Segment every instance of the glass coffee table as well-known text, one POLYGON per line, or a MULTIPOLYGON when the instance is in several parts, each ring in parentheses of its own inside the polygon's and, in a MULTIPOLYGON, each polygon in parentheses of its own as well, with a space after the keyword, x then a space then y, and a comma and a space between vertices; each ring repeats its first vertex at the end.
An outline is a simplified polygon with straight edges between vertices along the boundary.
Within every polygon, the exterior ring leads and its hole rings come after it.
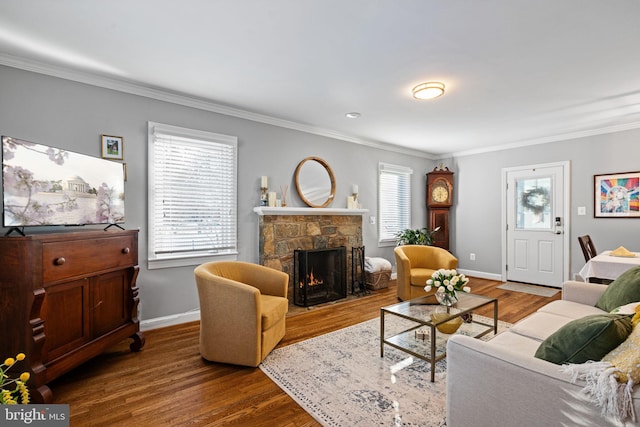
POLYGON ((498 299, 461 292, 458 295, 458 302, 451 307, 430 303, 427 297, 418 298, 381 308, 380 317, 380 356, 384 357, 384 344, 388 345, 423 360, 431 363, 431 382, 435 381, 435 363, 446 357, 446 343, 451 335, 440 332, 437 326, 460 317, 465 320, 455 334, 462 334, 479 338, 491 332, 497 333, 498 317, 498 299), (480 308, 493 304, 493 323, 486 323, 473 318, 472 312, 480 308), (437 323, 431 320, 431 313, 447 313, 437 323), (392 318, 385 324, 385 316, 393 316, 404 320, 392 325, 392 318))

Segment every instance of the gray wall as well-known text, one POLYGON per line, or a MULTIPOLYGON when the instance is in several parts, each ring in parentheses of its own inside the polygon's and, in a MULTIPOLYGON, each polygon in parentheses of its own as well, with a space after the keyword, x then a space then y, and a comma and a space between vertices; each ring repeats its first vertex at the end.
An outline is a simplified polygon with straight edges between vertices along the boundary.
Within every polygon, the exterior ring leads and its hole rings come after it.
MULTIPOLYGON (((308 156, 320 156, 330 164, 336 176, 337 188, 336 200, 331 207, 345 207, 352 184, 359 184, 361 204, 371 212, 364 217, 363 235, 367 256, 381 256, 393 261, 392 248, 378 248, 376 226, 369 224, 369 216, 377 216, 377 166, 379 161, 413 167, 412 194, 412 228, 426 225, 425 192, 425 174, 441 161, 366 146, 255 122, 57 78, 0 66, 0 133, 34 142, 51 145, 100 157, 100 134, 124 136, 124 153, 128 168, 126 188, 127 228, 140 228, 140 276, 141 315, 143 320, 187 312, 198 307, 192 267, 147 270, 147 122, 152 121, 237 136, 239 140, 239 173, 238 177, 239 211, 239 259, 251 262, 258 261, 258 219, 251 209, 257 205, 260 175, 268 175, 271 188, 289 185, 288 205, 304 206, 295 192, 293 173, 298 162, 308 156)), ((460 260, 460 268, 490 274, 501 274, 500 194, 501 168, 571 160, 571 273, 577 272, 584 262, 577 243, 577 235, 592 234, 600 250, 623 245, 629 249, 639 251, 640 219, 593 219, 593 174, 640 171, 640 129, 559 142, 447 159, 443 161, 455 174, 455 204, 452 210, 452 250, 460 260), (587 216, 577 216, 577 206, 587 206, 587 216), (476 253, 476 261, 469 261, 470 252, 476 253)))
POLYGON ((0 134, 100 157, 100 134, 124 136, 124 156, 128 166, 128 180, 126 184, 126 229, 140 228, 140 273, 138 281, 141 300, 141 316, 143 320, 187 312, 199 308, 192 267, 147 270, 147 122, 151 121, 237 136, 239 141, 238 206, 238 220, 239 260, 258 262, 258 216, 251 210, 258 204, 260 175, 268 175, 271 189, 279 190, 281 185, 289 185, 288 206, 304 206, 296 194, 293 174, 296 166, 305 157, 318 156, 326 160, 335 172, 337 186, 336 201, 329 207, 344 208, 353 183, 359 185, 359 200, 370 213, 363 218, 363 237, 367 255, 393 259, 392 248, 377 248, 377 225, 369 225, 369 216, 377 216, 377 166, 380 161, 412 167, 414 171, 412 184, 413 198, 412 218, 415 228, 426 225, 424 201, 425 173, 433 168, 435 162, 429 159, 347 142, 219 114, 12 68, 0 66, 0 134))
POLYGON ((565 161, 571 161, 570 193, 571 221, 570 237, 571 277, 585 264, 577 239, 579 235, 590 234, 594 240, 598 251, 615 248, 622 245, 631 250, 640 252, 640 219, 630 218, 594 218, 594 174, 640 171, 640 129, 620 132, 474 155, 456 157, 453 162, 457 187, 452 219, 455 231, 455 245, 453 250, 459 259, 459 268, 495 274, 501 274, 501 168, 565 161), (577 206, 585 206, 587 215, 577 216, 577 206), (476 261, 469 261, 469 253, 476 253, 476 261))

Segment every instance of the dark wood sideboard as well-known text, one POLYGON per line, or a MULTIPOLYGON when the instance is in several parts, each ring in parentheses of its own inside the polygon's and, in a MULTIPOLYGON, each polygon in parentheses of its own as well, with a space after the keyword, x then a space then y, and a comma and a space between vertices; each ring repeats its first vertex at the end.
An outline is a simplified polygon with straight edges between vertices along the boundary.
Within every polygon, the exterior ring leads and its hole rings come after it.
POLYGON ((124 339, 132 338, 131 351, 139 351, 144 345, 144 335, 139 331, 137 275, 139 271, 138 260, 138 230, 93 230, 87 231, 0 237, 0 358, 13 357, 20 352, 26 353, 26 360, 17 365, 16 372, 31 371, 31 377, 28 384, 33 403, 52 403, 53 395, 48 385, 54 379, 102 352, 107 348, 124 339))

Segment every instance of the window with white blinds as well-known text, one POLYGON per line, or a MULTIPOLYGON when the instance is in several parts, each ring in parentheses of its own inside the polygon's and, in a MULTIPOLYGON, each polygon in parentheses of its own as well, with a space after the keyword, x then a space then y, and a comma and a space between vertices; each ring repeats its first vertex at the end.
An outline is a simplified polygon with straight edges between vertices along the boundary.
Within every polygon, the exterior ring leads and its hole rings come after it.
POLYGON ((159 268, 198 264, 215 259, 236 259, 237 250, 237 137, 149 122, 149 268, 159 268))
POLYGON ((411 197, 411 179, 412 169, 406 167, 384 163, 379 163, 379 168, 378 199, 379 203, 378 212, 378 222, 379 226, 378 241, 381 246, 387 246, 395 245, 397 240, 396 235, 398 232, 410 227, 411 197))

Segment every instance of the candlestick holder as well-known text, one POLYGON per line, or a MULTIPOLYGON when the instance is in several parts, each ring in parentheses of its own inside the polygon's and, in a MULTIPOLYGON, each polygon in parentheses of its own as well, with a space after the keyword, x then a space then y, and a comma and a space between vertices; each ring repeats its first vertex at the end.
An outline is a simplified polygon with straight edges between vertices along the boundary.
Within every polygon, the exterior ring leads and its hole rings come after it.
POLYGON ((261 206, 268 206, 268 198, 267 194, 268 188, 266 187, 261 187, 260 190, 261 190, 260 205, 261 206))

